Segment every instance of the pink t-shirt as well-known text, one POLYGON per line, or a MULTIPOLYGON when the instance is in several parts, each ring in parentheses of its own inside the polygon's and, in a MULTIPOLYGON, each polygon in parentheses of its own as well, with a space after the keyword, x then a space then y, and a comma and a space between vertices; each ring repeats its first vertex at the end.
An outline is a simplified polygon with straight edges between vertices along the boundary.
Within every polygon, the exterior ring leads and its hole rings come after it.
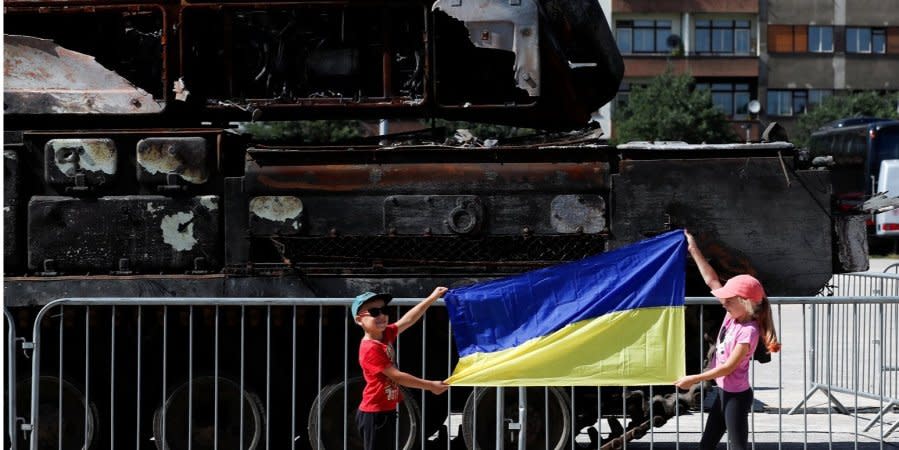
POLYGON ((749 351, 739 363, 735 369, 730 375, 716 378, 716 383, 725 391, 733 393, 742 392, 750 388, 749 375, 749 366, 758 342, 759 331, 757 322, 753 320, 745 323, 736 322, 728 313, 720 329, 715 355, 713 368, 724 364, 728 359, 738 344, 749 344, 749 351))

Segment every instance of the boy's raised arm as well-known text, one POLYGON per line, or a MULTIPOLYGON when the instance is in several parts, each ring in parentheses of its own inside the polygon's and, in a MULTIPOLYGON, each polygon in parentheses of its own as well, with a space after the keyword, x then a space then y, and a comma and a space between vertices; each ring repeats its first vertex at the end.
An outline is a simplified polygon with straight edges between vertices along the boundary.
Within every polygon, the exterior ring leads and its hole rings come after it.
POLYGON ((434 289, 434 291, 426 298, 407 312, 399 319, 395 323, 398 328, 398 332, 401 333, 406 329, 415 324, 421 317, 429 306, 441 297, 442 297, 447 290, 447 288, 441 286, 434 289))

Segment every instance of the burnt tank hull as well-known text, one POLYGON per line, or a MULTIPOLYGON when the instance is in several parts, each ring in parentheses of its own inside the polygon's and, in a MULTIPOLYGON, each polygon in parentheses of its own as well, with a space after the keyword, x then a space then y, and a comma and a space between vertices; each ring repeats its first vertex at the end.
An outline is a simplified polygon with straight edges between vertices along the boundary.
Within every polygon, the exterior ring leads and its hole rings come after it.
MULTIPOLYGON (((587 126, 591 114, 614 97, 625 70, 602 10, 594 0, 521 2, 418 1, 264 2, 14 0, 5 2, 4 289, 12 363, 6 391, 21 417, 35 405, 33 441, 10 429, 12 444, 91 449, 132 445, 138 449, 295 448, 357 448, 351 415, 359 387, 355 348, 361 334, 340 302, 366 290, 391 292, 395 297, 422 298, 438 285, 456 287, 586 257, 679 227, 690 228, 723 276, 750 271, 763 279, 769 295, 813 295, 837 272, 862 267, 849 222, 832 217, 828 172, 795 169, 791 144, 711 146, 606 145, 597 130, 567 132, 587 126), (236 122, 316 119, 411 119, 467 120, 548 129, 557 134, 496 143, 432 132, 308 145, 267 142, 238 133, 236 122), (26 337, 42 355, 28 360, 16 337, 26 337), (55 300, 83 299, 43 309, 55 300)), ((407 393, 401 421, 402 448, 423 447, 469 446, 484 439, 496 394, 454 388, 447 397, 407 393), (443 424, 461 412, 464 430, 455 433, 443 424)), ((648 389, 551 391, 541 404, 563 417, 548 427, 563 446, 572 426, 585 427, 610 414, 629 416, 628 430, 613 427, 608 446, 637 437, 658 420, 650 415, 648 389), (597 395, 607 406, 595 410, 597 395)), ((456 358, 444 309, 434 307, 423 323, 406 333, 398 351, 400 368, 433 380, 447 377, 456 358)), ((688 342, 701 340, 700 311, 691 311, 688 342)), ((707 295, 697 273, 689 272, 690 295, 707 295)), ((701 367, 702 351, 689 346, 688 367, 701 367)))

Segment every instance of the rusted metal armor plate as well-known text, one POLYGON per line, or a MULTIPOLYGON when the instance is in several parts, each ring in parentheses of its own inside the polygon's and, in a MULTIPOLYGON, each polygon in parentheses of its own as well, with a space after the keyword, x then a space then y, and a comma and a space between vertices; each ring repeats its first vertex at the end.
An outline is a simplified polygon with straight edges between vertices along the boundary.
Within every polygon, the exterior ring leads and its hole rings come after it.
POLYGON ((4 35, 4 114, 145 114, 162 112, 162 106, 153 99, 152 95, 136 87, 129 81, 98 63, 93 57, 58 46, 53 41, 25 36, 4 35))
POLYGON ((123 273, 176 272, 220 266, 221 238, 219 223, 219 196, 205 196, 186 198, 172 198, 157 196, 102 197, 97 199, 82 199, 67 197, 36 197, 29 202, 28 229, 28 269, 51 273, 118 272, 123 273))
POLYGON ((713 262, 722 278, 742 273, 756 273, 764 283, 768 296, 813 295, 829 280, 831 272, 831 235, 829 175, 823 171, 795 172, 784 169, 779 158, 749 158, 625 161, 620 162, 620 173, 614 176, 612 231, 615 246, 627 245, 673 227, 686 227, 692 231, 704 253, 713 262))

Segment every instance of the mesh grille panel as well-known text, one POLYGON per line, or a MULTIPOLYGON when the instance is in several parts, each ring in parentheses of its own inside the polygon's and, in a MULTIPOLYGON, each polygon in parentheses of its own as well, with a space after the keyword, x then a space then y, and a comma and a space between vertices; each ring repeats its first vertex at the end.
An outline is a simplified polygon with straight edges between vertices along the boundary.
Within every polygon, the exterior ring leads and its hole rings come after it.
POLYGON ((278 239, 284 245, 285 255, 295 263, 336 261, 366 263, 377 261, 384 264, 399 263, 453 263, 554 262, 575 260, 605 251, 606 238, 601 235, 575 235, 571 236, 540 236, 534 237, 508 236, 476 238, 442 237, 392 237, 382 236, 278 239))

